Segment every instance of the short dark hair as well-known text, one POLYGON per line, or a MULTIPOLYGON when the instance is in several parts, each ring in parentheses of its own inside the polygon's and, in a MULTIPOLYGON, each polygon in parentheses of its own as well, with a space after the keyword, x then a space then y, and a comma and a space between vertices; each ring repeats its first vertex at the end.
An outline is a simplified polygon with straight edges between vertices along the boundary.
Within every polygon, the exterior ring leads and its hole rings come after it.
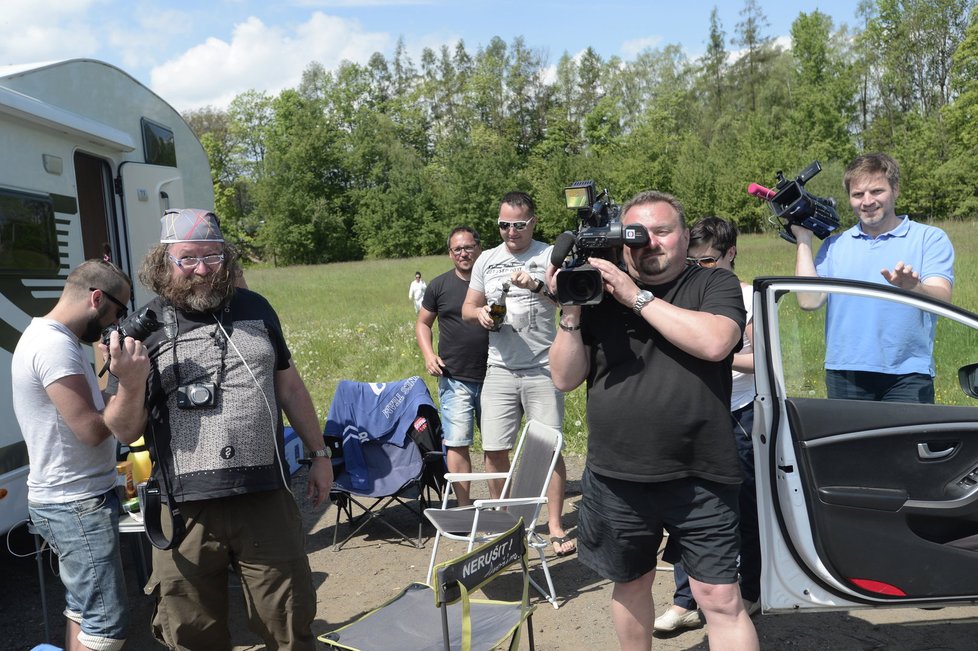
POLYGON ((843 180, 845 191, 849 192, 851 182, 857 177, 869 174, 883 173, 892 189, 896 189, 899 185, 899 166, 895 159, 885 153, 872 153, 859 156, 852 161, 845 170, 843 180))
POLYGON ((504 195, 500 202, 500 205, 505 204, 515 207, 526 208, 529 217, 534 217, 536 213, 535 203, 528 193, 520 191, 513 191, 504 195))
POLYGON ((689 247, 704 244, 711 246, 724 254, 737 243, 738 230, 732 220, 726 220, 719 217, 711 216, 700 219, 690 227, 689 247))
POLYGON ((477 231, 468 226, 458 226, 453 228, 447 239, 447 247, 451 249, 451 241, 455 234, 462 232, 469 233, 474 239, 477 245, 481 245, 481 239, 477 231))
POLYGON ((681 202, 674 196, 668 193, 652 190, 641 192, 632 197, 623 207, 621 213, 623 218, 631 208, 640 205, 655 203, 667 203, 677 212, 680 224, 683 229, 687 228, 685 210, 681 202))
POLYGON ((129 299, 132 294, 132 282, 128 275, 112 263, 101 259, 89 259, 80 264, 70 272, 66 278, 65 292, 73 295, 87 293, 93 287, 109 293, 121 300, 129 299))

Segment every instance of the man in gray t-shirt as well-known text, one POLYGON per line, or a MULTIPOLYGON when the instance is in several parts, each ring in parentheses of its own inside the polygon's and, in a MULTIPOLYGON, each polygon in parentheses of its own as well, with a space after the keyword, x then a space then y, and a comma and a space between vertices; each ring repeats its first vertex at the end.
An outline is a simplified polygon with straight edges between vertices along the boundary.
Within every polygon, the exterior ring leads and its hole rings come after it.
MULTIPOLYGON (((552 247, 532 239, 537 219, 533 199, 523 192, 511 192, 503 197, 499 210, 499 226, 503 240, 502 244, 483 253, 475 263, 462 312, 463 319, 489 329, 488 366, 482 392, 482 419, 480 424, 487 472, 506 472, 510 468, 509 452, 513 449, 523 416, 561 430, 564 410, 563 394, 554 387, 550 375, 548 353, 555 334, 556 301, 544 289, 544 279, 552 247), (511 284, 506 299, 506 312, 502 325, 494 332, 488 304, 499 300, 504 282, 511 284)), ((576 552, 575 543, 567 537, 561 523, 561 518, 567 469, 560 457, 548 493, 548 522, 554 551, 559 557, 576 552)), ((490 495, 498 498, 503 484, 499 481, 490 482, 490 495)))

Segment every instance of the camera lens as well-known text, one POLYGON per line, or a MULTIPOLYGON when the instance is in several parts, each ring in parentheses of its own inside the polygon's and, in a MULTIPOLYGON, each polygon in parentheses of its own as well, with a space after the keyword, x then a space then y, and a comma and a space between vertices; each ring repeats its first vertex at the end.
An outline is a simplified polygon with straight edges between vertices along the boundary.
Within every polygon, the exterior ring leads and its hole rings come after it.
POLYGON ((200 385, 195 385, 190 387, 187 393, 189 399, 191 403, 197 406, 204 405, 208 403, 211 397, 211 392, 206 386, 200 385))

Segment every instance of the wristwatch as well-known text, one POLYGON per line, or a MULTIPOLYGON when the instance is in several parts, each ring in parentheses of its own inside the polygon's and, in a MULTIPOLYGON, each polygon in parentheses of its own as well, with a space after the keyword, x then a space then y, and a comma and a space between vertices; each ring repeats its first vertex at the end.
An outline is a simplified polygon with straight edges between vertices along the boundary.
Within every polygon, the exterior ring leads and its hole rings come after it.
POLYGON ((310 452, 310 458, 332 458, 332 450, 328 446, 323 449, 310 452))
POLYGON ((632 308, 636 314, 641 315, 641 311, 646 305, 654 300, 654 296, 649 290, 640 290, 637 294, 634 304, 632 308))
POLYGON ((538 293, 545 288, 545 284, 543 281, 538 279, 537 281, 537 285, 531 290, 529 290, 533 293, 538 293))

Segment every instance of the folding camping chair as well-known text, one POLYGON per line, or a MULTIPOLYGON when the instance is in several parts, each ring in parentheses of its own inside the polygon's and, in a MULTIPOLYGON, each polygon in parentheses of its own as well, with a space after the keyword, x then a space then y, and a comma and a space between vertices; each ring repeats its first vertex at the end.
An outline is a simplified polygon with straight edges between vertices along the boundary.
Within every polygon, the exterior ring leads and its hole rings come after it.
POLYGON ((468 542, 469 551, 476 542, 481 542, 508 529, 520 518, 527 524, 525 532, 529 546, 537 550, 548 589, 544 590, 531 576, 528 580, 554 607, 558 607, 555 592, 546 557, 547 540, 535 531, 542 505, 547 502, 546 493, 562 447, 562 435, 560 431, 528 419, 514 452, 510 471, 506 473, 449 473, 444 476, 448 482, 496 479, 506 478, 501 499, 475 500, 471 506, 447 508, 450 490, 445 490, 441 509, 425 509, 425 515, 434 525, 437 531, 428 572, 430 581, 441 537, 468 542))
POLYGON ((530 650, 534 649, 532 614, 535 607, 528 603, 529 576, 527 564, 525 526, 519 519, 510 530, 462 556, 435 567, 436 581, 430 585, 413 583, 391 600, 347 625, 318 637, 327 647, 352 651, 432 651, 458 649, 465 651, 487 651, 495 648, 510 637, 509 651, 518 649, 523 621, 527 623, 527 636, 530 650), (522 564, 522 598, 517 602, 470 598, 470 594, 499 576, 505 568, 518 561, 522 564))
POLYGON ((338 551, 370 522, 377 521, 417 548, 422 548, 423 511, 431 502, 431 492, 439 499, 444 485, 445 464, 441 446, 441 429, 439 417, 426 386, 419 376, 385 384, 340 381, 334 395, 324 431, 326 442, 334 452, 333 458, 335 478, 330 497, 337 507, 332 550, 338 551), (391 504, 400 504, 417 516, 418 530, 416 538, 404 532, 382 513, 391 504), (340 520, 345 513, 351 531, 339 542, 340 520), (354 505, 363 512, 354 514, 354 505))

